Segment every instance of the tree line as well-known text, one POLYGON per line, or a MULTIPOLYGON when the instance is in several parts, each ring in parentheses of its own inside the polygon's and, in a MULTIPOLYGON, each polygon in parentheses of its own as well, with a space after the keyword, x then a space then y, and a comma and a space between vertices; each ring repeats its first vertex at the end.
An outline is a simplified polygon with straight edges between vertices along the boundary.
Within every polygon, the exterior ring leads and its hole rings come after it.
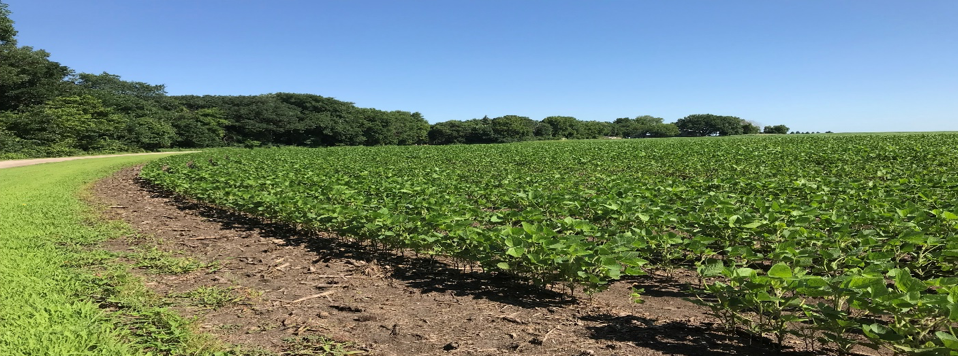
MULTIPOLYGON (((17 158, 74 155, 92 152, 110 152, 230 146, 252 147, 290 145, 315 147, 353 145, 391 145, 501 143, 535 140, 599 138, 605 136, 632 138, 752 134, 759 132, 759 126, 736 117, 706 114, 690 115, 673 123, 664 123, 662 118, 647 115, 606 121, 586 121, 567 116, 551 116, 537 121, 525 116, 509 115, 492 118, 446 121, 430 125, 420 113, 357 107, 352 103, 312 94, 277 93, 249 96, 167 96, 165 86, 126 80, 114 74, 75 73, 72 69, 50 59, 47 51, 19 45, 7 5, 0 1, 0 158, 17 158)), ((765 133, 788 133, 788 127, 778 125, 765 128, 765 133)))

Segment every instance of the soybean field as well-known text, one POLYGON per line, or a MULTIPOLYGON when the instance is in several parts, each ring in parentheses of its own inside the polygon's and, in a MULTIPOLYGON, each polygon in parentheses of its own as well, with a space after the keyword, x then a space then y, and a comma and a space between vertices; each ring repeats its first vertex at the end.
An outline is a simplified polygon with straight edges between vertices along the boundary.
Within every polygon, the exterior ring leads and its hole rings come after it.
POLYGON ((340 237, 364 241, 379 249, 439 256, 492 273, 504 273, 539 285, 563 286, 571 293, 596 291, 621 278, 677 269, 698 271, 698 301, 729 329, 742 330, 781 342, 787 337, 810 339, 842 353, 863 346, 889 349, 902 354, 958 354, 958 236, 958 134, 929 133, 925 134, 776 136, 536 142, 497 145, 228 149, 168 157, 151 163, 142 171, 143 178, 170 191, 220 207, 309 230, 334 232, 340 237))

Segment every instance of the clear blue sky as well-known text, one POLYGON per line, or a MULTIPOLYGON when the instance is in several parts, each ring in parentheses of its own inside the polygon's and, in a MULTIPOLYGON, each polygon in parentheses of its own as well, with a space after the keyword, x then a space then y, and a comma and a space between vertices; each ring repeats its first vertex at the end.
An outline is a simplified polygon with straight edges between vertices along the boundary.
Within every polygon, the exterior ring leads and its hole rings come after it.
POLYGON ((91 0, 2 0, 11 6, 20 44, 48 50, 54 59, 80 72, 118 74, 125 79, 166 85, 169 94, 249 95, 276 92, 313 93, 384 110, 419 111, 431 122, 518 114, 538 120, 550 115, 569 115, 584 120, 610 121, 621 116, 655 115, 670 121, 695 113, 734 115, 766 125, 783 124, 800 131, 913 131, 958 130, 958 1, 814 0, 739 1, 691 0, 624 1, 444 0, 389 1, 91 0))

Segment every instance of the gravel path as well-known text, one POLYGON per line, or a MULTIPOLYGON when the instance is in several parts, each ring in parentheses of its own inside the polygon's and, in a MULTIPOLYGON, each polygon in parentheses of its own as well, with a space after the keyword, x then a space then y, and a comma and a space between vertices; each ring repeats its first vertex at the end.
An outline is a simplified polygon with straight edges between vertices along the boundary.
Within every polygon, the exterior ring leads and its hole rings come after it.
POLYGON ((81 159, 102 158, 111 157, 132 156, 145 155, 168 154, 191 153, 200 151, 183 151, 181 152, 169 152, 147 153, 125 154, 107 155, 85 156, 50 158, 12 160, 0 161, 0 169, 32 165, 45 163, 60 162, 81 159))

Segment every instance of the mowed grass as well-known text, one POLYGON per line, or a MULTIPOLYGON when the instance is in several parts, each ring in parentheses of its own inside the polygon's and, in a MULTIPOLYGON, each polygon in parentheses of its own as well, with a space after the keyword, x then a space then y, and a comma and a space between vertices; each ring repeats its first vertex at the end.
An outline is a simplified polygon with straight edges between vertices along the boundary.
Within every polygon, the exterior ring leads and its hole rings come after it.
POLYGON ((81 261, 89 260, 90 253, 83 247, 123 233, 124 226, 97 222, 91 209, 80 199, 80 195, 90 183, 123 167, 162 157, 156 155, 97 159, 89 159, 0 170, 0 355, 117 355, 140 354, 144 349, 125 327, 119 326, 122 318, 102 311, 91 296, 103 294, 106 287, 81 261))

